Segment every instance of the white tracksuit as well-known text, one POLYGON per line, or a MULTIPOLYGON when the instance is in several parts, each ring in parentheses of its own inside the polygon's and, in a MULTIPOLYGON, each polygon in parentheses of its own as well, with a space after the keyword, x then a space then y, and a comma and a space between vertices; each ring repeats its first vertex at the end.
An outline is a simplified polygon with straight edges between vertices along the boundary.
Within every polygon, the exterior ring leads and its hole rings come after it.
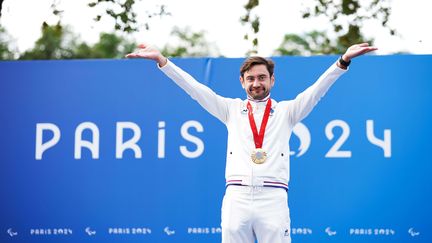
MULTIPOLYGON (((256 164, 251 161, 251 153, 255 147, 246 106, 248 100, 226 98, 218 95, 206 86, 200 83, 187 73, 169 61, 166 65, 160 68, 163 72, 200 104, 206 110, 225 124, 228 130, 228 139, 225 177, 227 188, 223 201, 222 210, 222 243, 241 243, 254 242, 255 238, 261 243, 291 242, 289 211, 287 203, 287 193, 289 178, 289 140, 294 126, 309 114, 313 108, 330 87, 345 71, 334 64, 311 86, 300 94, 293 100, 277 102, 272 99, 272 108, 266 129, 262 148, 267 152, 267 158, 264 164, 256 164)), ((256 126, 260 128, 266 104, 265 100, 251 102, 256 126)))

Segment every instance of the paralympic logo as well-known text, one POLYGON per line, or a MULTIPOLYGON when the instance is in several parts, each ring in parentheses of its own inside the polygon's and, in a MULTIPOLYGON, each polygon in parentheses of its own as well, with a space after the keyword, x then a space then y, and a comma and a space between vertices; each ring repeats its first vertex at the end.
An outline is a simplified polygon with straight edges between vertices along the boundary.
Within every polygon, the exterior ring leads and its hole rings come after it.
POLYGON ((330 227, 327 227, 325 230, 325 231, 329 236, 333 236, 337 234, 337 232, 336 231, 332 231, 330 227))
POLYGON ((170 229, 168 226, 164 228, 164 232, 169 236, 175 234, 175 231, 174 230, 170 230, 170 229))
POLYGON ((90 226, 89 228, 88 226, 85 230, 86 233, 90 236, 92 236, 96 234, 96 231, 95 230, 91 230, 90 226))
POLYGON ((11 236, 9 237, 13 237, 17 235, 18 235, 18 233, 13 231, 12 228, 9 228, 7 231, 7 233, 11 236))
POLYGON ((410 228, 408 231, 408 232, 412 237, 420 235, 420 233, 415 231, 413 228, 410 228))
POLYGON ((302 123, 301 124, 300 122, 296 124, 293 129, 293 134, 297 136, 299 138, 300 142, 300 144, 298 148, 298 153, 296 154, 296 152, 292 151, 290 151, 290 155, 295 155, 297 156, 295 157, 299 157, 306 153, 310 146, 311 142, 311 135, 308 128, 302 123))

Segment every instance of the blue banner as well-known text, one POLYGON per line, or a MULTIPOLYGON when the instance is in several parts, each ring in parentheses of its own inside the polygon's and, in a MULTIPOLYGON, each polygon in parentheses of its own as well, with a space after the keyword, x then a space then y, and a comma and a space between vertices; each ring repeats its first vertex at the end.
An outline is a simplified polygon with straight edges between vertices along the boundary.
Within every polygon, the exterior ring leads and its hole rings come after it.
MULTIPOLYGON (((0 62, 1 155, 0 160, 0 242, 221 242, 220 210, 225 188, 226 127, 209 114, 162 73, 153 62, 142 60, 73 60, 69 61, 22 61, 0 62)), ((432 149, 432 117, 429 106, 432 102, 432 56, 395 55, 391 56, 365 56, 354 60, 349 71, 338 80, 309 116, 295 127, 291 140, 291 178, 288 192, 293 242, 431 242, 432 162, 428 151, 432 149)), ((308 87, 336 60, 336 55, 310 57, 274 57, 276 82, 271 95, 277 101, 291 99, 308 87)), ((212 58, 172 59, 180 67, 222 96, 244 98, 245 94, 239 82, 239 67, 244 59, 212 58)))

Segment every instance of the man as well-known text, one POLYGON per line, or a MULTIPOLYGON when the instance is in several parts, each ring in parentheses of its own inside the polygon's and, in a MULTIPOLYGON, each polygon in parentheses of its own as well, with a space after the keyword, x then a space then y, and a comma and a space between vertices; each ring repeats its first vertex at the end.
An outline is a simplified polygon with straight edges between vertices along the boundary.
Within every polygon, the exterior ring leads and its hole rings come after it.
POLYGON ((366 43, 362 43, 350 47, 313 85, 297 96, 294 100, 278 102, 270 98, 270 93, 275 81, 274 72, 274 64, 271 60, 260 57, 248 57, 240 68, 240 83, 246 92, 247 100, 232 99, 219 96, 210 89, 176 66, 160 53, 155 47, 148 45, 139 45, 139 50, 126 56, 130 58, 144 58, 156 61, 162 71, 183 89, 205 109, 225 124, 228 130, 228 137, 226 167, 226 190, 222 205, 222 243, 252 243, 256 240, 261 243, 268 243, 291 242, 290 231, 290 221, 287 195, 289 176, 289 140, 293 127, 310 113, 313 108, 339 76, 346 72, 348 66, 353 58, 378 49, 370 46, 366 43))

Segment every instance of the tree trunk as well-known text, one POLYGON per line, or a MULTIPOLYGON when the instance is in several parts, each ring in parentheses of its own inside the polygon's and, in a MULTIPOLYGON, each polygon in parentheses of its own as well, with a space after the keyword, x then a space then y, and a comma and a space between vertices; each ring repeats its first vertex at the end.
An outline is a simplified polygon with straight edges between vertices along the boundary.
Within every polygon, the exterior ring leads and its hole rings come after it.
POLYGON ((4 0, 0 0, 0 17, 1 19, 1 15, 2 5, 4 0))

